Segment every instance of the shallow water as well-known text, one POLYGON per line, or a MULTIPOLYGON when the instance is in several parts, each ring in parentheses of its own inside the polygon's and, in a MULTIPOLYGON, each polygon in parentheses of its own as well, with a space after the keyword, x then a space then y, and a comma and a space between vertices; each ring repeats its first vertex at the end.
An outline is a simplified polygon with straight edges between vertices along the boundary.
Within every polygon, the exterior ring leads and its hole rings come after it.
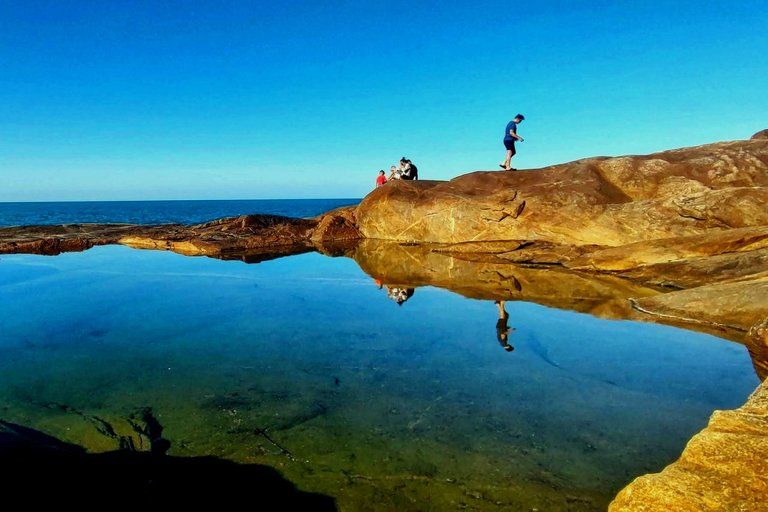
POLYGON ((400 306, 350 259, 310 253, 252 264, 109 246, 57 256, 10 255, 0 257, 0 419, 32 428, 95 452, 118 450, 117 440, 99 427, 105 422, 118 434, 130 431, 128 420, 149 407, 163 428, 169 455, 188 457, 210 455, 238 462, 273 466, 300 489, 333 496, 340 510, 604 510, 616 492, 638 475, 658 471, 678 457, 690 437, 704 427, 713 410, 739 407, 759 383, 745 347, 715 337, 660 325, 602 319, 525 302, 506 302, 515 350, 507 353, 496 339, 497 306, 491 301, 472 300, 442 289, 421 286, 400 306))

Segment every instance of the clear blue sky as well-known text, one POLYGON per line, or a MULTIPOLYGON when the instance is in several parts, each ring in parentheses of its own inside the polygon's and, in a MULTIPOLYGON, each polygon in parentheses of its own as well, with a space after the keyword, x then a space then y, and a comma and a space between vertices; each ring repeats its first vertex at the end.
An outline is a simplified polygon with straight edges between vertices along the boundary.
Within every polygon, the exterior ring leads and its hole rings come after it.
POLYGON ((501 142, 505 125, 516 112, 525 114, 515 168, 535 168, 591 156, 639 154, 724 140, 744 139, 768 125, 768 23, 765 0, 717 1, 487 1, 445 2, 383 1, 133 1, 0 0, 0 201, 163 199, 361 198, 372 189, 377 172, 407 155, 418 165, 422 179, 447 179, 476 170, 496 169, 505 152, 501 142))

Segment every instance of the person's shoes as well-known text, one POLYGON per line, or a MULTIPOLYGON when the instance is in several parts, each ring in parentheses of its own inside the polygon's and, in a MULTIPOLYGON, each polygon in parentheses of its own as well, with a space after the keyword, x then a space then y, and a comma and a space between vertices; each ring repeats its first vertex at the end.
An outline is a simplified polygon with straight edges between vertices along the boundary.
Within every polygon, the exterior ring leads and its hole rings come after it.
POLYGON ((506 170, 513 171, 518 171, 518 169, 514 168, 510 168, 506 170))
POLYGON ((502 169, 506 170, 507 168, 505 164, 504 163, 500 163, 499 165, 502 169))

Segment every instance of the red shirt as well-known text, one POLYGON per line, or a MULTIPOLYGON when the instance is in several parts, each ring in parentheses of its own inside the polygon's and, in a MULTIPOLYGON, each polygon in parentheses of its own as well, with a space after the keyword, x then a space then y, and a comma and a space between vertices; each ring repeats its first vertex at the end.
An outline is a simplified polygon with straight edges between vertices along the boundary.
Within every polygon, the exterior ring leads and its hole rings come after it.
POLYGON ((378 175, 376 179, 376 187, 378 187, 384 184, 387 180, 385 176, 383 175, 378 175))

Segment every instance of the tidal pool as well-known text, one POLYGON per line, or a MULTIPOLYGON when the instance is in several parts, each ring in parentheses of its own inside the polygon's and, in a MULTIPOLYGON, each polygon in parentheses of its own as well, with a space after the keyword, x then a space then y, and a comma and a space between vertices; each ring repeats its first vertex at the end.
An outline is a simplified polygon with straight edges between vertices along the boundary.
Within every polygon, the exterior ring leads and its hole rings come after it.
POLYGON ((739 407, 758 384, 746 347, 709 335, 656 324, 609 320, 521 301, 506 301, 513 351, 506 351, 497 340, 498 309, 493 300, 475 300, 432 286, 419 287, 401 304, 351 259, 307 253, 252 264, 109 246, 51 257, 28 255, 0 255, 0 419, 81 447, 92 453, 148 448, 126 443, 142 410, 162 427, 163 454, 178 457, 213 457, 242 464, 271 466, 299 489, 332 497, 338 510, 605 510, 612 497, 636 476, 660 470, 679 456, 689 438, 704 427, 713 410, 739 407))

